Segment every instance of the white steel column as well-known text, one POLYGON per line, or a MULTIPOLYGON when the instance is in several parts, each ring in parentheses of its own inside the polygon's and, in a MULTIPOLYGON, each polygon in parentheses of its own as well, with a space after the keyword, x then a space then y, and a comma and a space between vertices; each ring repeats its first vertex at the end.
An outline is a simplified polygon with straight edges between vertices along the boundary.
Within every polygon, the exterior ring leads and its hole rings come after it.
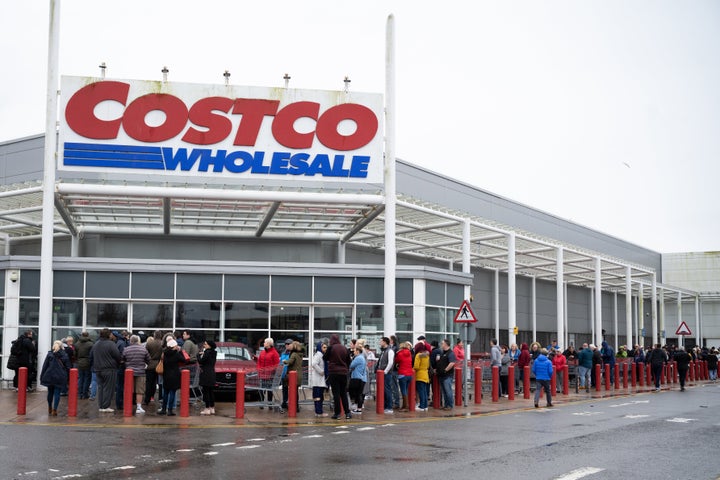
MULTIPOLYGON (((470 240, 471 232, 471 228, 470 221, 466 219, 463 223, 462 253, 462 269, 463 273, 471 273, 471 257, 470 250, 471 244, 470 240)), ((469 301, 471 290, 471 285, 464 286, 464 299, 469 301)))
POLYGON ((596 324, 595 320, 596 316, 595 307, 595 296, 594 287, 590 287, 589 292, 589 305, 590 317, 591 339, 592 337, 591 343, 595 343, 597 345, 595 342, 596 335, 595 334, 595 328, 596 324))
MULTIPOLYGON (((682 316, 682 293, 678 292, 677 307, 677 322, 678 328, 683 321, 682 316)), ((683 346, 684 346, 684 340, 685 336, 683 335, 678 335, 678 345, 683 346)))
POLYGON ((631 268, 627 265, 626 269, 625 280, 625 297, 626 319, 626 341, 628 348, 632 348, 634 346, 633 339, 633 333, 632 302, 631 268))
POLYGON ((386 89, 385 122, 385 157, 384 172, 385 206, 385 268, 384 291, 384 327, 385 335, 395 334, 396 328, 395 306, 396 302, 395 280, 396 276, 396 200, 395 155, 395 50, 394 15, 388 15, 386 30, 386 89))
MULTIPOLYGON (((508 259, 508 325, 510 329, 510 334, 512 334, 512 329, 516 324, 516 266, 515 259, 516 239, 514 231, 508 234, 508 251, 507 255, 508 259)), ((499 342, 499 328, 498 328, 496 337, 499 342)))
POLYGON ((660 334, 663 339, 662 343, 666 343, 666 341, 668 334, 666 330, 665 319, 665 311, 664 292, 664 288, 660 287, 659 290, 659 324, 660 334))
MULTIPOLYGON (((558 247, 556 254, 556 295, 557 315, 556 319, 557 325, 557 336, 558 344, 564 349, 568 347, 565 339, 565 313, 564 309, 565 305, 564 296, 564 251, 563 247, 558 247)), ((533 288, 533 302, 535 302, 535 292, 533 288)), ((535 277, 533 277, 533 285, 535 281, 535 277)))
POLYGON ((500 298, 499 287, 499 272, 496 268, 494 278, 494 325, 495 335, 496 339, 499 335, 499 321, 500 311, 499 302, 500 298))
POLYGON ((533 276, 531 280, 531 308, 532 336, 533 342, 537 341, 537 305, 536 298, 537 300, 536 289, 536 277, 533 276))
POLYGON ((615 353, 618 351, 618 338, 619 334, 618 329, 618 305, 617 290, 613 294, 613 334, 615 339, 614 344, 615 353))
POLYGON ((695 318, 696 340, 696 345, 703 347, 703 344, 701 343, 702 337, 700 318, 700 304, 699 297, 697 294, 695 297, 695 318))
POLYGON ((346 262, 346 245, 343 241, 339 241, 337 242, 338 252, 338 263, 341 264, 345 264, 346 262))
POLYGON ((600 257, 595 257, 595 320, 596 324, 595 333, 595 343, 598 347, 603 340, 602 335, 602 278, 601 261, 600 257))
MULTIPOLYGON (((57 120, 59 76, 59 39, 60 17, 60 0, 50 1, 50 13, 48 48, 48 62, 46 104, 45 144, 44 149, 43 193, 41 253, 40 275, 38 339, 38 352, 44 353, 50 350, 52 339, 51 334, 52 314, 53 276, 53 243, 55 175, 57 145, 57 120)), ((40 368, 38 368, 38 384, 39 385, 40 368)))
MULTIPOLYGON (((644 319, 645 315, 644 308, 644 287, 642 283, 639 283, 638 286, 639 293, 638 294, 638 337, 643 339, 643 344, 645 336, 644 332, 644 319)), ((651 342, 651 347, 654 346, 654 342, 651 342)))
POLYGON ((652 278, 652 284, 651 299, 652 303, 651 308, 652 323, 653 341, 656 342, 663 343, 659 338, 658 326, 657 317, 657 290, 656 275, 657 274, 653 273, 652 278))

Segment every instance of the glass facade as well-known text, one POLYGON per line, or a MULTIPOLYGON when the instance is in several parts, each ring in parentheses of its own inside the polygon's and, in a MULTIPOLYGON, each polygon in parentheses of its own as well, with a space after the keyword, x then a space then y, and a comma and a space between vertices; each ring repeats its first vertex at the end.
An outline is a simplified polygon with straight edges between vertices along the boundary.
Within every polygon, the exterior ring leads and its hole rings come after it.
MULTIPOLYGON (((257 351, 265 337, 272 336, 279 345, 288 337, 302 342, 312 351, 317 340, 336 334, 345 342, 353 338, 365 338, 371 347, 376 348, 384 328, 384 282, 383 278, 273 275, 246 275, 152 272, 54 271, 52 334, 54 339, 80 335, 81 331, 88 330, 94 338, 100 329, 143 331, 147 336, 157 329, 165 331, 192 330, 197 338, 242 342, 257 351)), ((413 306, 413 279, 396 279, 396 333, 401 340, 412 340, 415 308, 425 308, 426 330, 440 338, 454 331, 452 320, 454 310, 460 302, 453 298, 459 291, 462 298, 463 286, 427 280, 426 296, 438 305, 413 306)), ((39 270, 22 270, 19 305, 19 326, 21 330, 31 328, 37 333, 39 322, 39 270)))

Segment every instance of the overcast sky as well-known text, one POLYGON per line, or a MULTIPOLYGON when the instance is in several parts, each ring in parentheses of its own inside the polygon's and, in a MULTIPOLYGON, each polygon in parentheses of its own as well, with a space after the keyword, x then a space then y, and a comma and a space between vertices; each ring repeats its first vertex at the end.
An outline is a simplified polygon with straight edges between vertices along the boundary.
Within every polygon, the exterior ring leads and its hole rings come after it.
MULTIPOLYGON (((342 89, 344 76, 350 76, 352 91, 384 92, 386 16, 395 14, 397 55, 397 156, 418 165, 659 252, 720 251, 720 2, 712 0, 462 1, 367 0, 355 3, 307 0, 241 1, 63 0, 61 13, 60 72, 64 75, 96 76, 100 62, 108 63, 108 78, 160 80, 162 66, 170 68, 169 81, 222 84, 224 70, 232 72, 231 84, 281 87, 284 72, 291 74, 291 88, 342 89)), ((3 74, 0 78, 0 142, 41 133, 44 128, 49 6, 47 1, 3 0, 0 28, 3 74)))

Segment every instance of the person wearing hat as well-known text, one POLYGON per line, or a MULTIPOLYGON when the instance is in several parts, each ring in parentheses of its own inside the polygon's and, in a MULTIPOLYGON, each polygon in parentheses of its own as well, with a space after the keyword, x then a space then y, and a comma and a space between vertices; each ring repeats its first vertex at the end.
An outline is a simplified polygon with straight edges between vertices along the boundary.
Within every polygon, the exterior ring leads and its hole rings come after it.
POLYGON ((285 348, 284 352, 280 355, 280 362, 283 366, 282 377, 282 396, 281 411, 287 410, 288 406, 288 401, 287 364, 290 358, 292 351, 292 347, 293 341, 291 338, 287 338, 284 343, 285 344, 285 348))
POLYGON ((421 335, 417 337, 418 344, 419 343, 423 343, 427 352, 431 352, 433 348, 424 335, 421 335))
POLYGON ((180 369, 180 363, 184 361, 184 357, 181 352, 181 349, 175 339, 168 339, 166 346, 163 352, 161 360, 163 363, 163 383, 164 391, 162 407, 157 413, 161 415, 175 416, 173 409, 175 405, 176 392, 180 387, 181 380, 180 369))
POLYGON ((215 415, 214 387, 216 382, 215 373, 215 366, 217 354, 216 349, 216 343, 212 340, 207 340, 202 345, 203 349, 198 355, 198 363, 201 370, 200 372, 199 383, 202 389, 203 400, 206 408, 199 413, 202 415, 215 415))

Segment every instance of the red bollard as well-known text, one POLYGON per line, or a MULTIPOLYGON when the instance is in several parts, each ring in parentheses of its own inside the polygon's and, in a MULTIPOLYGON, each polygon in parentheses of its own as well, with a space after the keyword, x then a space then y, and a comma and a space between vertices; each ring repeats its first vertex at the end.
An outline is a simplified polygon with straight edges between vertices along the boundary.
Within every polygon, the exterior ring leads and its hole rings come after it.
POLYGON ((125 369, 123 383, 124 381, 123 400, 123 417, 129 417, 133 416, 133 410, 134 400, 133 396, 134 392, 134 382, 133 373, 132 369, 125 369))
POLYGON ((507 382, 508 390, 508 400, 515 400, 515 392, 514 369, 514 365, 509 365, 508 368, 508 378, 507 382))
POLYGON ((432 407, 435 409, 439 409, 441 404, 441 400, 440 381, 438 375, 433 375, 432 382, 432 407))
POLYGON ((599 391, 601 390, 601 367, 598 363, 595 366, 595 372, 596 390, 599 391))
POLYGON ((26 413, 27 392, 28 376, 28 367, 20 367, 18 370, 18 386, 17 415, 25 415, 26 413))
MULTIPOLYGON (((293 370, 288 372, 288 417, 293 418, 297 417, 298 388, 297 383, 297 372, 293 370)), ((346 414, 349 412, 343 412, 346 414)))
POLYGON ((708 363, 707 361, 703 361, 704 377, 705 380, 709 380, 709 370, 708 363))
POLYGON ((523 395, 524 399, 530 399, 530 367, 529 365, 522 368, 524 369, 523 376, 523 395))
POLYGON ((240 419, 244 418, 245 408, 245 371, 239 369, 236 374, 236 401, 235 418, 240 419))
POLYGON ((616 364, 613 372, 614 378, 614 385, 617 390, 619 388, 620 378, 619 371, 620 373, 619 366, 620 364, 616 364))
POLYGON ((652 379, 652 371, 651 364, 647 364, 645 367, 645 372, 646 384, 651 387, 652 379))
POLYGON ((644 362, 639 362, 636 367, 637 371, 637 377, 638 383, 640 387, 644 386, 644 362))
POLYGON ((689 367, 689 381, 693 381, 695 380, 694 375, 695 371, 694 367, 694 363, 695 362, 691 361, 689 367))
POLYGON ((474 376, 475 380, 474 385, 474 403, 478 405, 481 404, 482 396, 482 367, 478 366, 474 368, 474 376))
POLYGON ((623 365, 623 388, 626 389, 628 388, 628 363, 625 362, 621 365, 623 365))
POLYGON ((631 385, 633 388, 636 387, 637 383, 636 376, 637 368, 637 364, 634 362, 630 364, 630 375, 631 385))
POLYGON ((567 365, 563 367, 563 395, 568 395, 569 393, 569 368, 567 365))
POLYGON ((556 373, 553 368, 553 372, 551 376, 550 383, 550 388, 553 395, 557 392, 557 377, 556 373))
POLYGON ((462 406, 463 402, 462 395, 462 368, 455 368, 454 374, 455 374, 455 406, 462 406))
POLYGON ((605 389, 606 391, 610 390, 610 376, 611 374, 609 365, 606 365, 604 371, 604 375, 605 389))
MULTIPOLYGON (((376 371, 376 414, 384 414, 384 395, 385 373, 381 368, 376 371)), ((439 404, 439 402, 435 390, 433 393, 433 404, 437 400, 439 404)), ((433 383, 437 383, 437 377, 436 374, 433 378, 433 383)))
POLYGON ((499 368, 497 365, 492 367, 492 372, 491 370, 492 378, 492 391, 491 398, 494 403, 499 401, 499 368))
POLYGON ((71 368, 69 374, 68 397, 68 417, 77 417, 78 384, 78 372, 77 368, 71 368))
POLYGON ((408 403, 409 403, 408 407, 410 412, 415 412, 416 408, 416 374, 417 373, 413 372, 412 378, 408 387, 408 403))
POLYGON ((189 417, 189 399, 190 377, 190 371, 184 368, 181 372, 181 392, 180 413, 180 417, 189 417))

